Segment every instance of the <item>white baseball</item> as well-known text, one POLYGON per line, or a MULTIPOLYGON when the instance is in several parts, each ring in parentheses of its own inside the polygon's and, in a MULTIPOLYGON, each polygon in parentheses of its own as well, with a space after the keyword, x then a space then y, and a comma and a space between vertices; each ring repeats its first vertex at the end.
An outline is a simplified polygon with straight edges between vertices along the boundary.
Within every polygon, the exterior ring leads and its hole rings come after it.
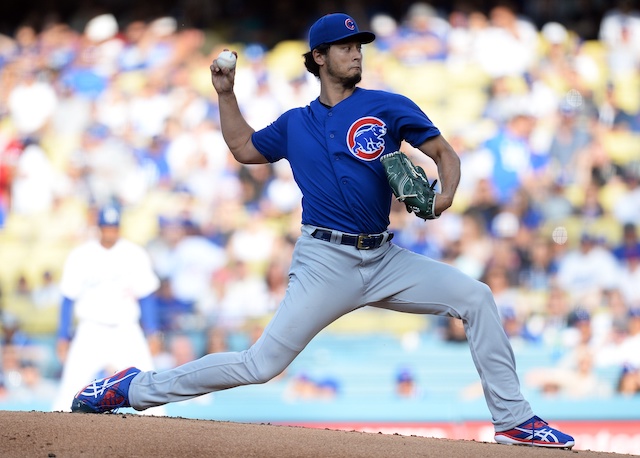
POLYGON ((223 50, 218 56, 216 60, 217 64, 220 68, 234 69, 236 65, 236 59, 237 61, 236 55, 232 52, 227 50, 223 50))

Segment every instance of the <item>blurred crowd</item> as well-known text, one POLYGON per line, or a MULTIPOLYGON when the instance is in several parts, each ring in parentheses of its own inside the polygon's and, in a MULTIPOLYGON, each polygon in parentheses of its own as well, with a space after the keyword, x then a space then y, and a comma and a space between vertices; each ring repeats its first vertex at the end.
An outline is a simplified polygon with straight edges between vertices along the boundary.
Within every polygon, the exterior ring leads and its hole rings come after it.
MULTIPOLYGON (((170 367, 208 352, 240 347, 255 339, 286 289, 290 256, 300 228, 300 194, 287 163, 243 166, 232 159, 220 132, 216 96, 209 79, 209 63, 224 46, 239 51, 236 91, 241 108, 252 127, 260 129, 290 107, 305 105, 317 96, 318 83, 303 67, 304 37, 268 48, 262 43, 227 43, 203 29, 184 28, 171 16, 121 23, 110 13, 87 18, 81 28, 53 21, 38 29, 22 24, 12 36, 0 36, 0 273, 3 359, 0 374, 0 397, 29 383, 42 358, 34 340, 55 333, 60 296, 56 284, 67 252, 95 232, 95 210, 116 200, 124 209, 123 234, 147 247, 162 283, 157 295, 165 348, 158 358, 159 367, 170 367), (185 335, 196 332, 204 336, 205 347, 197 350, 185 335)), ((640 393, 640 13, 630 1, 619 1, 609 9, 598 26, 598 40, 586 40, 557 21, 538 26, 508 6, 496 6, 487 11, 461 8, 443 12, 426 3, 414 3, 400 19, 378 12, 359 27, 372 29, 379 38, 365 49, 363 87, 385 89, 409 95, 430 116, 462 158, 462 179, 454 207, 439 219, 425 223, 395 204, 390 218, 396 244, 454 265, 492 288, 507 332, 516 345, 542 345, 558 349, 557 364, 532 373, 526 380, 544 393, 592 396, 640 393), (602 388, 597 369, 614 366, 620 375, 610 392, 602 388)), ((465 341, 461 324, 449 318, 434 324, 442 340, 465 341)), ((404 149, 434 178, 436 169, 407 144, 404 149)))

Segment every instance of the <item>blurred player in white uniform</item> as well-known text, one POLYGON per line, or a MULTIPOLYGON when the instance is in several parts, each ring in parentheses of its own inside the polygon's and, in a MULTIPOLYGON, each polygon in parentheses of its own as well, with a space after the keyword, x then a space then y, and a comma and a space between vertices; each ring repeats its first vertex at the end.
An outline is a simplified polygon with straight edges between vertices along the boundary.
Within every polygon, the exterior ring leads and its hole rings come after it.
MULTIPOLYGON (((99 238, 88 241, 72 250, 65 263, 60 286, 62 300, 57 338, 57 354, 63 366, 60 388, 52 410, 57 411, 70 411, 70 401, 80 386, 124 366, 134 365, 153 370, 152 348, 157 349, 159 343, 157 314, 154 293, 159 288, 159 280, 154 272, 149 255, 141 246, 120 237, 120 211, 118 207, 110 206, 102 209, 98 216, 99 238), (73 333, 74 320, 77 325, 73 333)), ((163 409, 155 409, 151 414, 165 414, 163 409)))

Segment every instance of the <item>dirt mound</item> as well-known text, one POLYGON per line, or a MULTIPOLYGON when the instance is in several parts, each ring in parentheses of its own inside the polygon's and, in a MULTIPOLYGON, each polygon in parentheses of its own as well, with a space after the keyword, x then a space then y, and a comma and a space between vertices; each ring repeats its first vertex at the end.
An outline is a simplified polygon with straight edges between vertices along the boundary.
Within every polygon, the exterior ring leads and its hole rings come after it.
POLYGON ((185 457, 257 457, 261 458, 314 457, 328 458, 353 457, 371 458, 444 457, 450 458, 487 457, 497 458, 518 456, 518 458, 539 457, 570 457, 577 453, 583 458, 608 457, 620 457, 624 455, 603 452, 555 450, 500 445, 493 443, 403 436, 279 426, 267 424, 246 424, 167 417, 156 417, 126 414, 105 414, 101 415, 52 412, 28 412, 0 411, 0 456, 9 458, 28 457, 185 457))

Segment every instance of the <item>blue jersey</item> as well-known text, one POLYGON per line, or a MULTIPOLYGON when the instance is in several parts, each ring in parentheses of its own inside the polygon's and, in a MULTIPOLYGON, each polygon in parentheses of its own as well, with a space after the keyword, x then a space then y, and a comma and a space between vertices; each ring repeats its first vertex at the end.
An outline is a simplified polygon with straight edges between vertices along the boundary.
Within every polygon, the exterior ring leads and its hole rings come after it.
POLYGON ((317 98, 306 107, 289 110, 268 126, 254 133, 252 139, 254 146, 270 163, 286 158, 291 166, 294 177, 303 194, 302 207, 302 223, 353 233, 380 233, 388 228, 392 194, 379 157, 398 150, 403 140, 415 147, 440 133, 423 111, 407 97, 383 91, 356 88, 353 94, 333 107, 326 107, 317 98))

